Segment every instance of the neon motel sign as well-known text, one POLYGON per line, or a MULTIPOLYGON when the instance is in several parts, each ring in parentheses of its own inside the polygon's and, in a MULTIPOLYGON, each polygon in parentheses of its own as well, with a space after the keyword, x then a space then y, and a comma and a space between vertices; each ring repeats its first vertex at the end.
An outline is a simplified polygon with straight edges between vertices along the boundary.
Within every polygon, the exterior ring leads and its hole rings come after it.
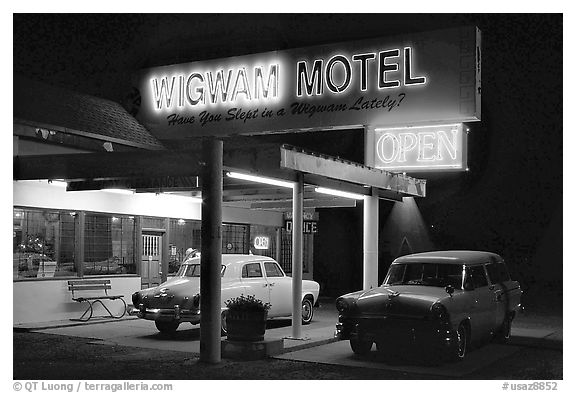
MULTIPOLYGON (((296 97, 311 96, 321 96, 325 94, 342 94, 356 86, 358 92, 367 92, 370 79, 377 83, 377 89, 382 90, 426 84, 426 76, 413 76, 413 50, 410 46, 403 49, 393 49, 376 52, 354 54, 350 56, 336 54, 326 61, 322 58, 311 61, 297 61, 294 71, 287 68, 286 72, 296 73, 296 84, 282 88, 295 87, 296 97), (377 73, 375 78, 370 77, 371 72, 377 73), (403 62, 397 61, 402 56, 403 62)), ((220 103, 235 103, 241 97, 247 102, 273 100, 282 96, 280 81, 281 64, 277 63, 259 65, 252 68, 238 67, 201 72, 193 71, 189 73, 169 76, 155 77, 150 80, 150 88, 155 110, 174 109, 204 105, 216 105, 220 103)))
POLYGON ((411 172, 449 170, 460 171, 467 170, 467 134, 462 124, 453 124, 449 125, 440 125, 416 127, 388 128, 375 128, 376 141, 375 148, 375 167, 395 172, 411 172))
POLYGON ((137 119, 160 139, 184 139, 188 137, 263 134, 286 131, 373 126, 391 127, 406 124, 441 124, 480 120, 480 31, 472 26, 405 35, 347 42, 170 65, 142 70, 135 75, 134 82, 140 96, 135 98, 138 109, 137 119))

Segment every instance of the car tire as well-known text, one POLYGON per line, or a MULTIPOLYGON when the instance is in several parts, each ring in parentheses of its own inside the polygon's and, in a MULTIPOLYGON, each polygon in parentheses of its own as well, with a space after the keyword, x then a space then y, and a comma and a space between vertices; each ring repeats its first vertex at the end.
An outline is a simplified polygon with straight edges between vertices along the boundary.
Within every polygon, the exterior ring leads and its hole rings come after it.
POLYGON ((173 333, 176 331, 179 325, 179 322, 173 321, 155 321, 156 328, 162 333, 168 334, 173 333))
POLYGON ((456 361, 460 361, 464 359, 467 353, 469 338, 469 332, 467 327, 464 323, 460 323, 456 333, 456 346, 453 351, 452 356, 452 360, 456 361))
POLYGON ((372 341, 364 340, 360 338, 351 338, 350 341, 350 345, 352 350, 355 354, 362 355, 368 354, 371 350, 373 343, 372 341))
POLYGON ((226 336, 227 336, 227 311, 222 311, 221 316, 221 335, 226 336))
POLYGON ((314 312, 313 305, 312 301, 308 298, 304 298, 302 302, 302 324, 307 325, 305 324, 309 324, 312 321, 314 312))
POLYGON ((507 343, 509 340, 511 336, 511 328, 513 317, 512 315, 507 315, 501 326, 498 330, 495 335, 495 340, 500 343, 507 343))

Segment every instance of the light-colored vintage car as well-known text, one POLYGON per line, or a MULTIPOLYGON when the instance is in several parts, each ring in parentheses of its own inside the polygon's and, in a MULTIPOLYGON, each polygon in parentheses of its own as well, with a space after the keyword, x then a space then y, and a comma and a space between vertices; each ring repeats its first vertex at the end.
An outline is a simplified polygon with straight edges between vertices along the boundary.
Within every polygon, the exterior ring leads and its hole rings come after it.
POLYGON ((398 258, 392 263, 383 284, 378 288, 346 294, 336 300, 339 317, 335 335, 341 339, 349 339, 352 350, 357 354, 367 354, 375 343, 378 351, 387 355, 414 353, 430 356, 430 360, 462 360, 471 346, 484 343, 494 338, 504 342, 510 337, 512 321, 521 307, 521 291, 519 283, 511 279, 503 259, 498 254, 476 251, 439 251, 408 255, 398 258))
MULTIPOLYGON (((265 256, 251 255, 225 254, 222 257, 221 284, 222 333, 226 335, 226 310, 225 301, 243 295, 252 295, 266 303, 270 303, 271 307, 268 312, 268 318, 291 317, 292 313, 292 278, 287 276, 275 260, 265 256)), ((200 256, 196 256, 185 261, 181 266, 176 276, 159 286, 135 292, 132 296, 132 302, 139 318, 154 320, 158 331, 167 333, 175 331, 180 323, 187 322, 197 324, 201 322, 200 309, 200 256)), ((318 299, 319 289, 319 284, 309 280, 302 280, 302 324, 309 324, 313 318, 314 306, 318 299)))

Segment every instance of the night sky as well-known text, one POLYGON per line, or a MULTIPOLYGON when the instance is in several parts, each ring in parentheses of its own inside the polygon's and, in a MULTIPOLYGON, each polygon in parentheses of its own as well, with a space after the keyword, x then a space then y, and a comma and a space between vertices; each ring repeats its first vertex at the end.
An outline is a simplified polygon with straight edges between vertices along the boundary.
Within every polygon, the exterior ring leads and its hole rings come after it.
POLYGON ((428 196, 417 202, 438 248, 459 248, 482 249, 501 253, 528 283, 541 275, 558 280, 562 273, 562 105, 562 24, 562 15, 496 15, 468 14, 464 15, 318 14, 247 14, 121 15, 38 15, 16 14, 14 18, 14 72, 29 78, 130 105, 126 98, 131 90, 131 74, 140 68, 367 38, 472 24, 481 28, 483 48, 482 69, 482 122, 469 123, 469 172, 418 176, 428 179, 428 196))

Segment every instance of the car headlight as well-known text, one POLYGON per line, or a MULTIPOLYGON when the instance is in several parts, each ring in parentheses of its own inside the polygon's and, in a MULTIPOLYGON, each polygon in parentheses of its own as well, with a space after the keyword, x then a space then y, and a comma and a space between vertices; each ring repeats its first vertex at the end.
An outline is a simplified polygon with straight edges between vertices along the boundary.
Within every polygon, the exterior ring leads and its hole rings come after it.
POLYGON ((336 306, 337 310, 341 313, 344 313, 350 310, 351 306, 351 302, 344 298, 338 298, 336 301, 336 306))
POLYGON ((449 319, 449 314, 446 308, 443 304, 439 303, 435 303, 431 308, 432 319, 443 321, 448 321, 449 319))

